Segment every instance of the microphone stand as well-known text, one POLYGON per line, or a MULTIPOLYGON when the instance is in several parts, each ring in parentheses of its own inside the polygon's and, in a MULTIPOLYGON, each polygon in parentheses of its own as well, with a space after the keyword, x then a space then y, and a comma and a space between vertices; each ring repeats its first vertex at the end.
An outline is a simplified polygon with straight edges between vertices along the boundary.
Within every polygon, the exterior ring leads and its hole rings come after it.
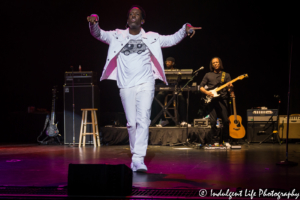
MULTIPOLYGON (((188 91, 187 106, 187 115, 186 116, 187 128, 186 131, 188 136, 188 116, 189 102, 189 89, 188 91)), ((192 78, 181 88, 181 90, 182 92, 184 88, 197 76, 199 71, 197 72, 196 72, 192 78)))
MULTIPOLYGON (((285 166, 296 166, 299 164, 295 162, 293 162, 288 160, 288 141, 289 125, 289 113, 290 97, 290 91, 291 75, 291 68, 292 52, 293 36, 292 34, 291 39, 291 47, 290 51, 289 66, 289 80, 288 95, 287 112, 287 124, 286 141, 286 157, 285 161, 281 161, 277 163, 276 164, 276 165, 285 166)), ((278 115, 279 117, 279 112, 278 115)))
MULTIPOLYGON (((186 132, 188 138, 188 116, 189 100, 189 89, 188 91, 187 106, 187 110, 186 121, 187 123, 186 132)), ((194 75, 183 87, 179 89, 179 92, 182 92, 185 87, 197 76, 199 71, 197 71, 194 75)), ((180 144, 184 145, 185 143, 189 143, 187 138, 187 142, 174 144, 172 146, 180 145, 180 144)))
POLYGON ((281 145, 281 141, 279 135, 279 129, 278 131, 279 127, 278 129, 279 123, 279 116, 280 106, 281 100, 279 96, 278 97, 278 107, 277 122, 277 126, 275 126, 275 130, 276 128, 275 132, 277 133, 275 133, 277 137, 277 139, 280 145, 281 145))

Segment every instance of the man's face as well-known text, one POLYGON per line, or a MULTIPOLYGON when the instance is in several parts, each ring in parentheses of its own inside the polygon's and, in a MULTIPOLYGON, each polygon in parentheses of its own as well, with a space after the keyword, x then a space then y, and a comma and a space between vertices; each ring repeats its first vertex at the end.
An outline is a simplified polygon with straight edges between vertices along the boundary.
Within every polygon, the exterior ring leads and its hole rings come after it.
POLYGON ((140 9, 136 7, 135 7, 130 10, 129 15, 127 21, 129 27, 132 28, 138 28, 142 26, 140 25, 146 21, 143 19, 142 18, 142 13, 140 9))
POLYGON ((220 67, 219 59, 218 58, 214 58, 212 61, 212 65, 215 70, 218 70, 220 67))
POLYGON ((169 60, 168 59, 165 63, 167 67, 168 68, 172 68, 174 64, 174 62, 169 60))

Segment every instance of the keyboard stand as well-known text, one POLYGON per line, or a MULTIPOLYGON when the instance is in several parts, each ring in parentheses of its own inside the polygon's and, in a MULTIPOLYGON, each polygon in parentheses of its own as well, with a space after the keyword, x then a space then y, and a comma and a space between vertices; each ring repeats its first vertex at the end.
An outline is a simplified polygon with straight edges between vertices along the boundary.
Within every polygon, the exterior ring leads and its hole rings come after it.
MULTIPOLYGON (((157 121, 161 116, 164 112, 165 113, 174 121, 176 125, 179 125, 178 118, 179 117, 174 117, 168 110, 169 107, 172 103, 175 98, 176 98, 176 102, 178 102, 177 99, 178 94, 177 90, 177 86, 175 86, 175 92, 174 90, 172 98, 168 101, 166 106, 164 106, 155 96, 154 99, 162 108, 161 110, 151 122, 150 126, 154 126, 157 121)), ((176 106, 174 108, 175 116, 178 116, 178 112, 177 108, 178 103, 176 103, 176 106)))

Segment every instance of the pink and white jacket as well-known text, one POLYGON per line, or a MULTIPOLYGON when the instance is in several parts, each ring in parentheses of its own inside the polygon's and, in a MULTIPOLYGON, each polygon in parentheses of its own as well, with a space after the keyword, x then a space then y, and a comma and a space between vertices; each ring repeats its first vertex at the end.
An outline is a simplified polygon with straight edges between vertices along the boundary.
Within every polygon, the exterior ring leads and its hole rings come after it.
MULTIPOLYGON (((90 31, 93 36, 97 39, 109 45, 109 47, 105 66, 104 67, 100 81, 107 79, 116 80, 117 76, 117 57, 122 48, 128 43, 129 39, 129 29, 123 30, 117 29, 113 31, 105 31, 101 29, 97 23, 90 26, 90 31)), ((151 52, 151 61, 153 73, 155 79, 159 79, 163 81, 168 85, 164 72, 163 57, 161 48, 171 47, 179 43, 186 35, 186 24, 184 24, 182 28, 174 34, 170 35, 160 35, 154 32, 146 32, 141 28, 143 42, 145 43, 151 52)))

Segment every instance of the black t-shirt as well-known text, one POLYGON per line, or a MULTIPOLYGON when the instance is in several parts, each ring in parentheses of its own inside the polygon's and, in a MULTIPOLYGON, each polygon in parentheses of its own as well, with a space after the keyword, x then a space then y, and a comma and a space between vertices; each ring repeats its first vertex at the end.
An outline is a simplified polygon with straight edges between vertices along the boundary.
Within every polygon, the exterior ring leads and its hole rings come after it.
MULTIPOLYGON (((200 85, 200 87, 205 87, 206 84, 208 88, 205 90, 211 90, 217 87, 219 87, 224 84, 225 84, 232 80, 231 79, 230 74, 228 73, 225 74, 225 78, 223 83, 221 83, 222 73, 223 72, 217 73, 213 72, 210 72, 206 73, 200 85)), ((218 92, 223 99, 227 99, 228 97, 228 88, 226 87, 220 91, 218 92)))

